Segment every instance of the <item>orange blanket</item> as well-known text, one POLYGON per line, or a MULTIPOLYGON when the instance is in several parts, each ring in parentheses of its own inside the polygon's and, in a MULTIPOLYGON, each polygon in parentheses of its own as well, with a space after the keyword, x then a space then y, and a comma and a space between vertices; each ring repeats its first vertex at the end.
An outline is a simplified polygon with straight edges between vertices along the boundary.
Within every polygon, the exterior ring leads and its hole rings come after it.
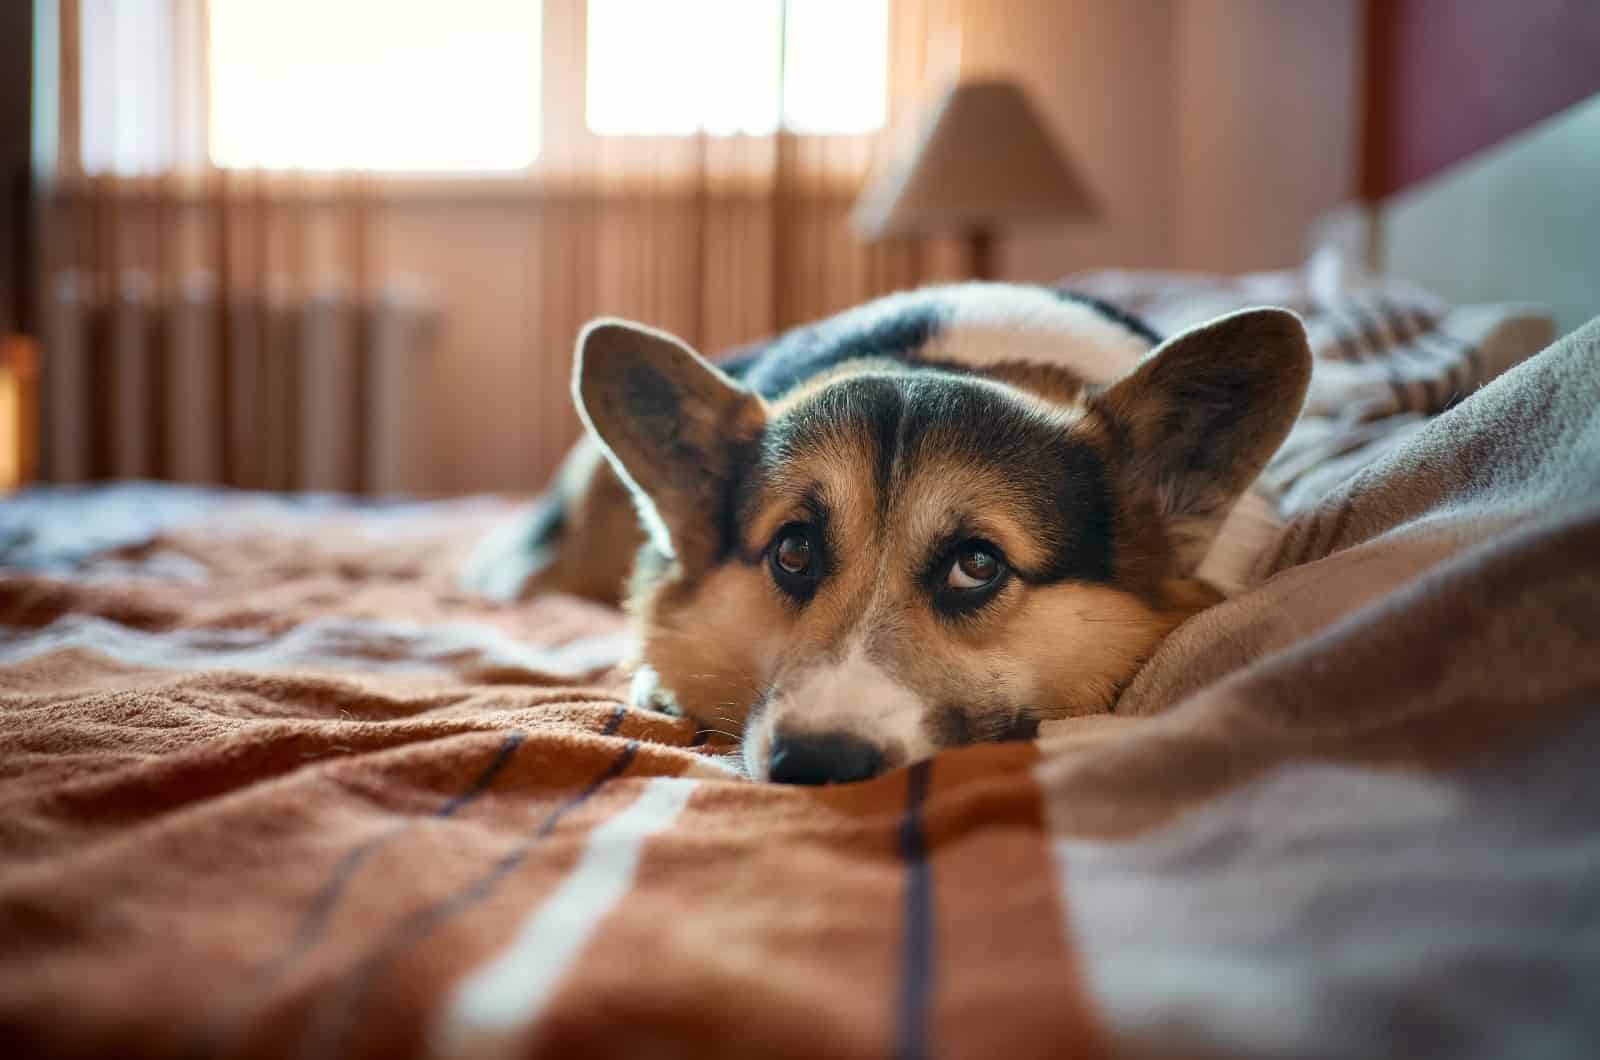
POLYGON ((453 589, 459 556, 503 507, 483 502, 378 507, 135 488, 33 494, 0 509, 0 891, 0 1055, 209 1057, 760 1056, 1578 1056, 1599 1039, 1600 714, 1600 322, 1498 379, 1296 517, 1283 540, 1283 573, 1179 631, 1136 689, 1140 714, 1087 719, 1034 744, 970 748, 858 785, 821 789, 750 785, 715 766, 718 735, 624 707, 612 667, 626 646, 619 614, 564 599, 491 606, 453 589))
MULTIPOLYGON (((45 574, 14 572, 0 582, 0 621, 13 628, 0 671, 0 1036, 28 1055, 318 1056, 525 1053, 541 1055, 871 1055, 933 1036, 974 1055, 1030 1042, 1094 1040, 1055 910, 1037 788, 1015 772, 1034 752, 1013 746, 854 788, 806 790, 751 786, 704 762, 706 736, 686 722, 625 709, 618 684, 593 671, 619 650, 620 615, 567 599, 504 609, 459 595, 450 587, 459 553, 485 526, 483 504, 369 513, 315 512, 244 498, 200 514, 200 523, 45 574), (984 971, 997 955, 1062 1002, 1039 1014, 1032 996, 984 971), (929 850, 940 850, 941 888, 929 888, 929 850)), ((88 494, 66 520, 113 524, 129 505, 88 494)))

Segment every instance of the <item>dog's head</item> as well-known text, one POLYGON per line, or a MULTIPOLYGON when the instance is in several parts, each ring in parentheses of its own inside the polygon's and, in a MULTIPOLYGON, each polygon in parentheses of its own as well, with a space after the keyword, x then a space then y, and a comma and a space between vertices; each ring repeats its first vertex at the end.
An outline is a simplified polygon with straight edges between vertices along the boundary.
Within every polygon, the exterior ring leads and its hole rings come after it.
POLYGON ((745 389, 677 340, 628 323, 597 321, 581 337, 574 387, 582 417, 631 491, 649 537, 635 571, 630 601, 662 695, 705 726, 743 731, 743 756, 753 777, 811 783, 862 779, 953 745, 1032 736, 1040 720, 1105 710, 1157 643, 1181 620, 1217 598, 1192 578, 1228 511, 1278 447, 1300 410, 1311 364, 1303 328, 1290 312, 1263 308, 1224 317, 1162 343, 1124 378, 1093 394, 1065 384, 1032 385, 1027 370, 970 371, 857 361, 771 404, 745 389))

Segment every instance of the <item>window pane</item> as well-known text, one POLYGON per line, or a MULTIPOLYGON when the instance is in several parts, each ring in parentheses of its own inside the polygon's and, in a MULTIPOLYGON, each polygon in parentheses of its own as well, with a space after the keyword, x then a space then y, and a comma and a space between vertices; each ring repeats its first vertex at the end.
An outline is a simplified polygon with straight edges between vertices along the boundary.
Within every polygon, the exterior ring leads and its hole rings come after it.
POLYGON ((158 173, 173 161, 172 84, 174 61, 168 0, 84 0, 80 7, 81 124, 80 143, 82 165, 86 172, 131 175, 158 173))
POLYGON ((774 133, 781 105, 787 127, 803 133, 862 133, 883 126, 886 107, 888 26, 887 0, 647 0, 589 0, 586 109, 589 129, 602 135, 686 135, 702 130, 713 135, 774 133), (780 51, 788 55, 780 70, 780 51))
POLYGON ((858 134, 880 129, 886 122, 888 69, 888 0, 789 0, 787 15, 784 111, 786 127, 798 133, 858 134))
POLYGON ((211 93, 210 152, 215 164, 230 167, 435 171, 524 169, 537 157, 539 139, 540 2, 530 0, 210 0, 211 93))

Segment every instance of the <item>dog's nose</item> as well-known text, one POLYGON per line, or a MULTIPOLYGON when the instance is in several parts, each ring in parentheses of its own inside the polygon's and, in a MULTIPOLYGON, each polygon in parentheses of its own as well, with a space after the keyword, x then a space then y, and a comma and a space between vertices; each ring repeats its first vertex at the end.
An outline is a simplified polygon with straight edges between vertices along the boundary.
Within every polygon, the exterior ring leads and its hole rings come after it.
POLYGON ((842 733, 804 734, 785 734, 780 732, 773 737, 769 761, 769 776, 774 782, 809 785, 855 782, 868 779, 880 773, 884 766, 884 756, 880 750, 864 740, 842 733))

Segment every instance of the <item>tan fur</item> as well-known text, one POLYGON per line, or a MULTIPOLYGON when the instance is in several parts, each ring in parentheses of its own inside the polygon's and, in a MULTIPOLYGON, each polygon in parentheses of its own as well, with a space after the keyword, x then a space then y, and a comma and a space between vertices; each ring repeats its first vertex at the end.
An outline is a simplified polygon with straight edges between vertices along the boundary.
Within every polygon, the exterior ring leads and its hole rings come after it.
MULTIPOLYGON (((605 321, 585 332, 574 382, 580 410, 618 477, 591 468, 571 521, 622 538, 608 516, 620 487, 630 492, 648 532, 627 596, 641 636, 639 705, 680 710, 711 730, 742 735, 749 772, 764 777, 774 735, 844 735, 871 744, 892 767, 961 743, 1032 736, 1041 721, 1107 711, 1155 646, 1183 620, 1221 598, 1193 574, 1228 509, 1275 450, 1300 406, 1310 359, 1298 320, 1281 310, 1238 313, 1168 341, 1120 381, 1098 392, 1064 369, 990 358, 986 369, 953 371, 967 395, 992 389, 1005 403, 1019 466, 984 456, 989 412, 954 434, 930 419, 918 447, 886 477, 884 429, 859 410, 817 419, 804 445, 746 478, 768 425, 853 381, 859 395, 901 385, 917 368, 882 360, 849 361, 767 404, 668 335, 605 321), (989 540, 1016 573, 980 607, 955 613, 934 606, 953 539, 989 540), (817 504, 827 511, 826 576, 804 603, 783 593, 768 566, 769 549, 785 524, 815 522, 817 504), (1036 492, 1085 478, 1055 478, 1062 460, 1089 460, 1104 478, 1101 508, 1079 509, 1066 494, 1041 510, 1036 492), (1061 536, 1074 525, 1081 510, 1085 537, 1061 536), (747 489, 732 508, 726 482, 747 489), (1082 548, 1097 566, 1076 574, 1082 548)), ((566 577, 600 578, 617 552, 608 544, 576 553, 566 577)))
POLYGON ((746 532, 745 547, 757 553, 782 526, 801 517, 800 503, 810 486, 820 483, 840 545, 830 587, 802 611, 785 605, 764 565, 724 565, 697 583, 675 570, 642 584, 630 607, 641 620, 643 652, 680 708, 710 727, 732 733, 743 729, 752 706, 776 688, 774 704, 751 733, 750 757, 759 763, 772 731, 854 727, 865 739, 886 739, 873 730, 871 710, 829 712, 818 717, 784 701, 780 689, 793 676, 837 660, 854 639, 865 642, 884 670, 923 701, 947 713, 927 718, 913 737, 888 736, 884 746, 891 765, 914 760, 951 743, 1000 738, 1030 731, 1027 723, 1105 711, 1158 643, 1183 620, 1220 598, 1198 583, 1180 579, 1160 583, 1152 599, 1104 586, 1070 583, 1034 587, 1014 583, 983 616, 954 623, 931 611, 916 568, 930 543, 948 531, 949 513, 972 508, 973 498, 984 498, 978 530, 1022 566, 1042 562, 1024 510, 1003 473, 951 459, 930 463, 893 498, 876 497, 867 440, 848 437, 800 456, 771 484, 746 532), (877 522, 881 506, 888 510, 887 524, 877 522))
POLYGON ((605 460, 599 446, 587 436, 575 446, 555 486, 566 498, 566 524, 548 565, 531 576, 522 588, 522 595, 529 596, 547 592, 561 592, 615 605, 621 602, 627 576, 644 536, 625 486, 605 460))

